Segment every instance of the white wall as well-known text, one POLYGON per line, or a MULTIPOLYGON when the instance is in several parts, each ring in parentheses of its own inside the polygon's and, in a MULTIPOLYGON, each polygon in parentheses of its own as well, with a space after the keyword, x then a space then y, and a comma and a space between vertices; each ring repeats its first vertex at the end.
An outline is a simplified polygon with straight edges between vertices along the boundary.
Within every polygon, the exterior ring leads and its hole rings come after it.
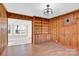
POLYGON ((16 45, 25 44, 32 43, 32 21, 25 20, 21 20, 8 18, 8 26, 9 24, 14 25, 21 25, 26 26, 26 34, 18 35, 13 32, 13 29, 10 30, 12 30, 12 34, 8 34, 8 46, 16 45))

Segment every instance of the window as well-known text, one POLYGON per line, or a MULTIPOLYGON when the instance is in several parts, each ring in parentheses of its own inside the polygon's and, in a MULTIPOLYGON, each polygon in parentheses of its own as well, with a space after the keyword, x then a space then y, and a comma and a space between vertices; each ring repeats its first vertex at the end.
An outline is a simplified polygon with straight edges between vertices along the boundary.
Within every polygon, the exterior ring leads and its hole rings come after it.
POLYGON ((16 25, 16 31, 15 29, 16 34, 25 34, 26 26, 20 25, 16 25))
POLYGON ((20 34, 25 35, 28 33, 28 26, 26 25, 21 25, 9 24, 8 27, 8 34, 11 35, 17 35, 15 34, 20 35, 18 34, 22 35, 20 34))

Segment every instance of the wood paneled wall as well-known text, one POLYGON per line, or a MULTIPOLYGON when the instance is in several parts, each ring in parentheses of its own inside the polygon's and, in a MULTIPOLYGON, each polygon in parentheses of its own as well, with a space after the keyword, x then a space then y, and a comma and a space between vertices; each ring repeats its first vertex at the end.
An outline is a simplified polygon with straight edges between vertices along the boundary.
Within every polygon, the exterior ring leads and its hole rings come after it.
POLYGON ((11 18, 24 20, 32 20, 34 18, 31 16, 29 16, 16 13, 8 12, 7 13, 8 18, 11 18))
POLYGON ((7 30, 7 22, 8 24, 7 20, 8 22, 7 17, 6 10, 2 4, 0 4, 0 56, 1 54, 1 53, 7 45, 8 38, 6 37, 8 37, 7 30))
POLYGON ((33 44, 39 44, 45 42, 51 41, 54 42, 59 43, 69 48, 79 49, 79 35, 78 37, 79 33, 78 34, 79 30, 78 32, 79 28, 79 10, 74 11, 63 15, 61 15, 50 19, 46 19, 41 17, 32 16, 34 17, 23 15, 18 14, 9 12, 6 14, 8 14, 8 18, 22 19, 27 20, 31 20, 32 22, 32 26, 33 24, 32 29, 32 40, 33 44), (68 18, 74 21, 69 24, 67 26, 64 22, 64 21, 67 17, 68 18))
POLYGON ((24 15, 14 13, 8 12, 6 12, 6 10, 2 4, 0 4, 0 55, 1 53, 4 49, 7 45, 8 46, 7 42, 8 44, 8 37, 7 39, 8 36, 7 29, 8 31, 7 27, 8 29, 7 25, 8 21, 7 18, 21 19, 26 20, 31 20, 32 22, 32 31, 33 29, 32 34, 32 40, 33 44, 38 44, 50 41, 58 43, 63 45, 69 48, 73 48, 79 50, 79 10, 69 13, 68 13, 64 15, 59 16, 49 19, 47 19, 39 17, 35 17, 24 15), (67 26, 64 22, 64 21, 66 18, 69 18, 74 21, 69 24, 67 26))
POLYGON ((33 42, 34 44, 38 44, 50 41, 50 37, 49 28, 49 21, 50 20, 41 18, 35 17, 33 19, 33 42))
POLYGON ((28 20, 32 21, 32 35, 33 33, 32 38, 32 43, 35 44, 39 44, 50 40, 49 27, 49 20, 45 18, 33 16, 34 17, 31 16, 23 15, 15 13, 9 12, 7 12, 8 18, 11 18, 24 20, 28 20))
POLYGON ((49 23, 50 23, 50 27, 49 25, 50 29, 50 33, 51 37, 50 35, 52 41, 58 43, 59 43, 65 46, 66 47, 70 48, 79 49, 79 10, 69 13, 67 13, 67 14, 56 17, 51 19, 49 23), (65 23, 65 21, 67 18, 71 20, 72 21, 74 21, 68 24, 65 23))

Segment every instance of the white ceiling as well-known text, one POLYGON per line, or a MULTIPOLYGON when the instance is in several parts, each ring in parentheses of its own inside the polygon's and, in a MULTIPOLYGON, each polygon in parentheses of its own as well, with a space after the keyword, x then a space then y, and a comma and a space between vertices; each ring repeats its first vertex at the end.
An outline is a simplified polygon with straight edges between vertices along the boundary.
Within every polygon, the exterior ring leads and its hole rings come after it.
POLYGON ((7 11, 21 14, 32 16, 37 16, 47 18, 51 18, 56 16, 61 15, 74 10, 79 9, 79 3, 4 3, 5 8, 6 6, 7 11), (53 14, 48 16, 47 16, 43 14, 43 10, 45 9, 47 4, 50 4, 50 6, 53 10, 53 14))

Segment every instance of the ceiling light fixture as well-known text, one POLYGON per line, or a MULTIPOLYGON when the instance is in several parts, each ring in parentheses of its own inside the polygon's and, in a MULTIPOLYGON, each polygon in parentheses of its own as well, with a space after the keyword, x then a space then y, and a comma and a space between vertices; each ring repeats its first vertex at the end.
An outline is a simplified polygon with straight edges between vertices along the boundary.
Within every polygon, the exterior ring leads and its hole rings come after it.
POLYGON ((51 6, 48 4, 46 6, 46 10, 45 8, 43 13, 45 14, 43 15, 48 15, 53 14, 53 9, 49 7, 51 6))

